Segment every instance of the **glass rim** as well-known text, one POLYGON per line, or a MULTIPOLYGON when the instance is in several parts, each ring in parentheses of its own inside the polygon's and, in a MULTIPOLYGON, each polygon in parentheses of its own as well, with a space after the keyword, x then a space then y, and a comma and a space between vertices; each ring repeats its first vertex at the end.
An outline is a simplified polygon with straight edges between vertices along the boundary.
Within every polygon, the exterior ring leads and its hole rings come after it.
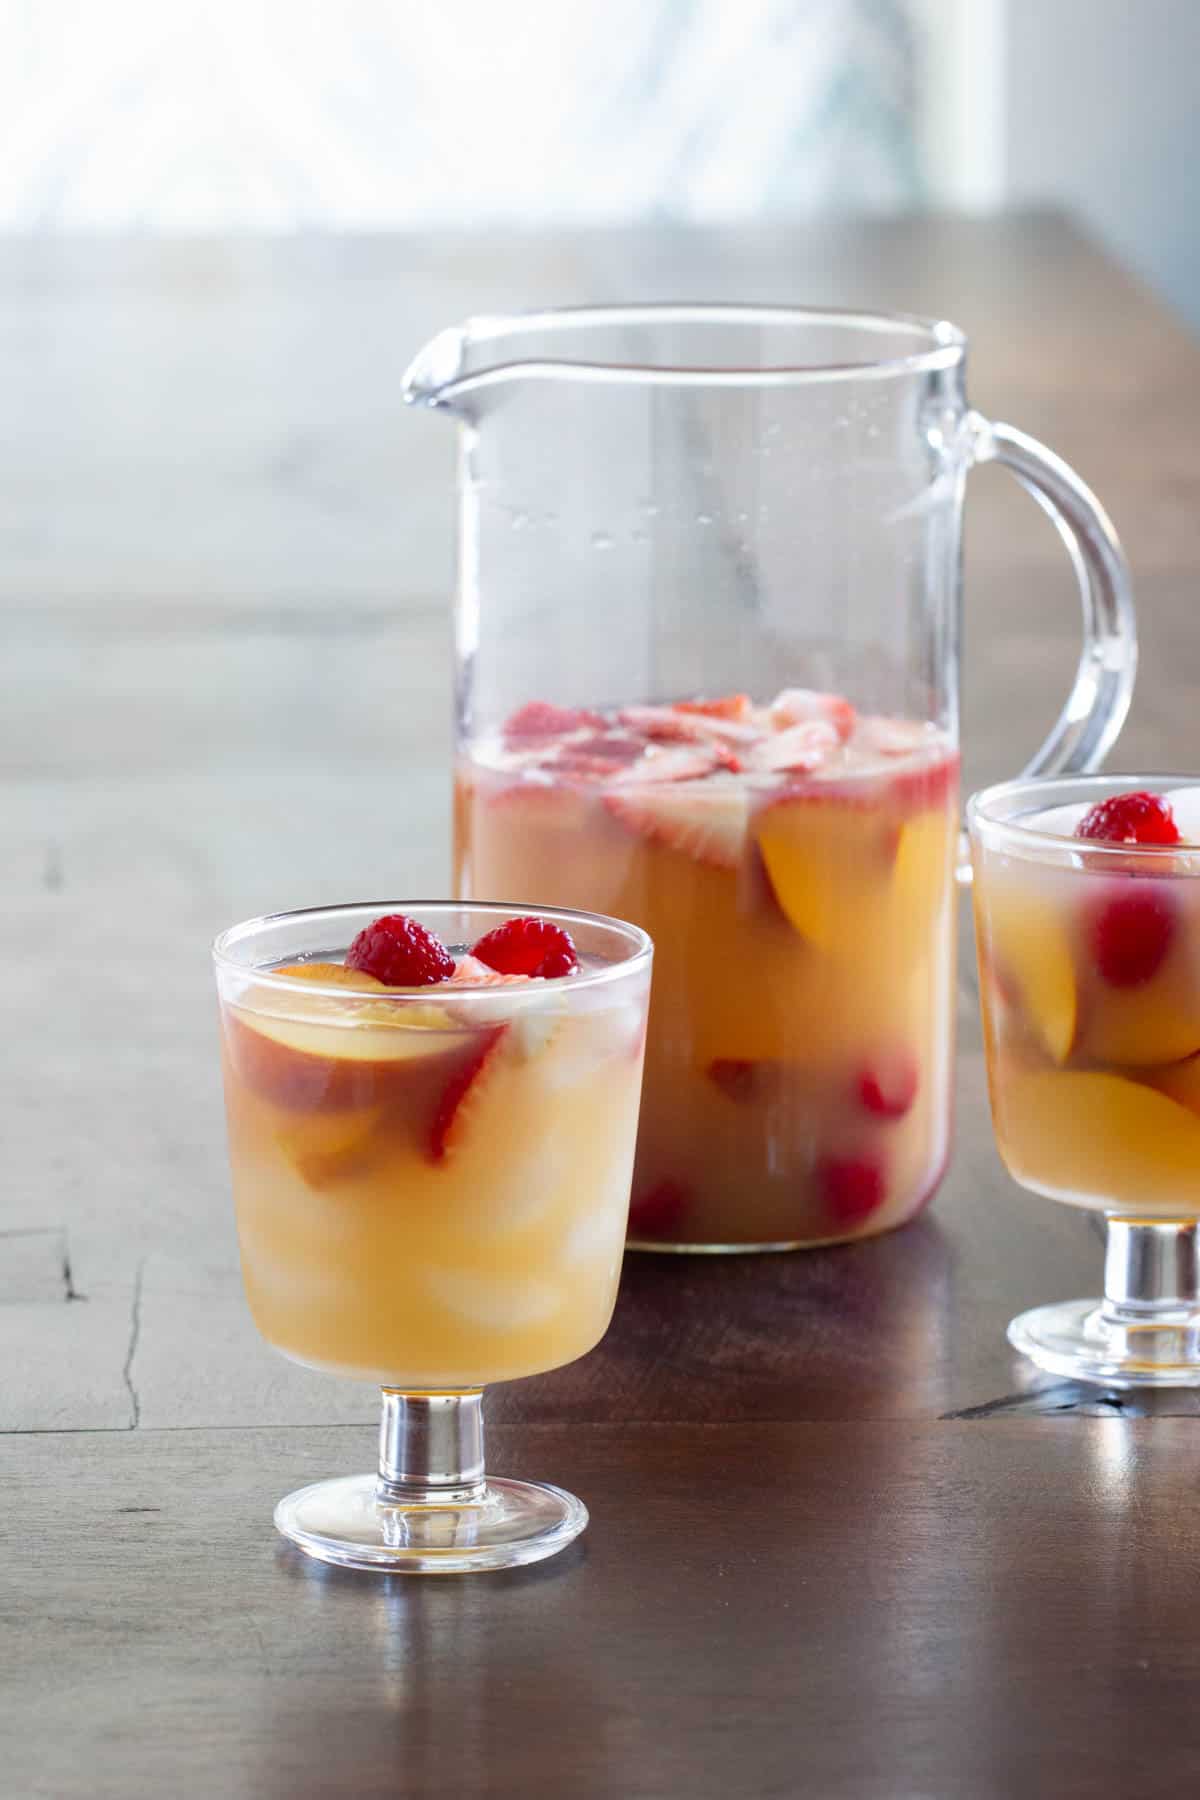
MULTIPOLYGON (((629 955, 620 961, 558 977, 540 979, 534 993, 591 989, 629 976, 651 965, 654 941, 641 927, 613 916, 573 909, 512 904, 494 901, 454 901, 442 899, 399 902, 346 902, 294 909, 248 918, 225 929, 212 941, 211 952, 214 968, 248 979, 271 992, 297 997, 296 979, 242 962, 228 954, 235 943, 243 943, 258 933, 311 918, 355 914, 383 915, 402 911, 413 914, 477 912, 495 918, 498 924, 517 917, 538 916, 569 929, 573 925, 598 926, 622 936, 632 947, 629 955)), ((434 995, 449 986, 445 982, 416 987, 395 987, 369 992, 372 1002, 393 1000, 397 1005, 429 1004, 434 995)), ((498 992, 496 986, 463 984, 454 988, 454 1006, 488 1003, 494 1009, 498 992)), ((304 996, 331 998, 343 1003, 362 998, 366 990, 355 990, 330 983, 304 982, 304 996)), ((524 996, 509 988, 513 1000, 524 996)))
POLYGON ((1044 796, 1053 791, 1063 795, 1057 802, 1043 801, 1042 811, 1051 804, 1070 804, 1072 794, 1079 799, 1100 799, 1124 792, 1164 792, 1174 789, 1200 786, 1200 775, 1159 772, 1018 777, 975 791, 966 802, 966 823, 971 836, 979 835, 980 828, 1020 846, 1045 850, 1086 849, 1087 858, 1120 858, 1127 865, 1131 858, 1161 859, 1199 850, 1200 845, 1176 844, 1131 844, 1079 838, 1045 830, 1023 823, 1021 817, 994 809, 1022 798, 1044 796))
POLYGON ((775 386, 888 377, 951 369, 964 361, 967 335, 951 321, 897 311, 737 303, 656 302, 636 305, 574 306, 504 314, 477 315, 439 334, 414 360, 404 378, 404 399, 436 406, 448 404, 452 398, 517 378, 548 378, 647 385, 775 386), (462 349, 543 331, 632 326, 670 321, 683 325, 738 325, 803 328, 838 326, 860 333, 864 340, 875 334, 908 334, 919 341, 909 353, 807 363, 784 358, 764 368, 693 364, 511 356, 480 370, 461 369, 462 349))

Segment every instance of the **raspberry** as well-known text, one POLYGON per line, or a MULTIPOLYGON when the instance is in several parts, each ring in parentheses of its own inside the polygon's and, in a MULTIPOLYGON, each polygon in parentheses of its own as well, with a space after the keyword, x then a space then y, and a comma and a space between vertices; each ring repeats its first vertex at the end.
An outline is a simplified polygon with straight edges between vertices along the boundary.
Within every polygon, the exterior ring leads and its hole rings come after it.
POLYGON ((538 739, 556 736, 574 731, 584 726, 603 728, 605 722, 598 714, 583 709, 565 708, 541 701, 533 701, 523 706, 508 719, 504 727, 505 739, 538 739))
POLYGON ((680 1183, 668 1178, 637 1196, 631 1204, 629 1219, 629 1234, 640 1237, 661 1238, 672 1234, 686 1211, 688 1202, 687 1192, 680 1183))
POLYGON ((435 934, 405 915, 397 913, 380 917, 362 930, 354 939, 345 957, 345 967, 371 975, 389 986, 423 986, 441 982, 454 974, 454 959, 435 934))
POLYGON ((1136 791, 1113 796, 1094 805, 1076 827, 1075 836, 1080 839, 1124 844, 1173 845, 1180 841, 1180 835, 1170 805, 1161 797, 1145 791, 1136 791))
POLYGON ((1167 953, 1175 926, 1170 899, 1159 886, 1131 879, 1129 890, 1117 892, 1096 909, 1091 922, 1090 939, 1095 965, 1108 984, 1121 988, 1138 986, 1153 978, 1167 953))
POLYGON ((730 1099, 739 1103, 747 1102, 754 1098, 760 1084, 759 1079, 761 1065, 750 1060, 721 1058, 713 1060, 706 1069, 707 1077, 730 1099))
POLYGON ((549 952, 534 971, 535 975, 548 979, 563 977, 574 973, 579 968, 578 959, 573 947, 549 952))
POLYGON ((884 1169, 878 1161, 866 1158, 825 1158, 817 1165, 816 1176, 833 1222, 840 1227, 861 1223, 882 1205, 886 1197, 886 1179, 884 1169))
POLYGON ((915 1101, 919 1083, 919 1070, 915 1058, 907 1051, 900 1050, 878 1058, 860 1072, 858 1083, 858 1096, 866 1110, 884 1118, 897 1119, 906 1115, 915 1101))
POLYGON ((580 965, 571 936, 560 927, 543 918, 528 916, 510 920, 486 934, 474 945, 471 954, 489 967, 505 974, 551 978, 574 973, 580 965))

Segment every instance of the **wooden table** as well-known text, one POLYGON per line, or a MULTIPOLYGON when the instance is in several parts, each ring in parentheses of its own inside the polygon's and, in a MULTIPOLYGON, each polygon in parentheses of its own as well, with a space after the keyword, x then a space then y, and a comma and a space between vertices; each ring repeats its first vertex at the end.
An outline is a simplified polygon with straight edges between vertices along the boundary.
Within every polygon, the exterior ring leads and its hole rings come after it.
MULTIPOLYGON (((973 990, 964 958, 957 1154, 935 1209, 908 1231, 856 1248, 757 1260, 631 1259, 609 1338, 579 1365, 491 1396, 493 1466, 560 1479, 588 1499, 593 1528, 559 1560, 516 1574, 437 1582, 376 1579, 313 1566, 274 1539, 271 1505, 301 1480, 372 1464, 373 1393, 292 1368, 258 1342, 241 1299, 227 1189, 206 945, 221 924, 278 906, 445 887, 452 432, 398 404, 404 361, 435 327, 475 310, 634 296, 838 302, 948 313, 972 333, 974 400, 1046 439, 1093 481, 1122 529, 1137 577, 1144 643, 1141 688, 1118 757, 1123 766, 1196 766, 1200 352, 1173 319, 1059 216, 736 231, 182 244, 8 244, 0 248, 0 581, 3 585, 4 1176, 0 1284, 4 1592, 0 1671, 0 1791, 16 1796, 387 1795, 1127 1797, 1180 1792, 1200 1766, 1200 1438, 1192 1395, 1155 1402, 1042 1380, 1007 1352, 1003 1325, 1020 1306, 1097 1288, 1100 1243, 1086 1220, 1021 1194, 1000 1170, 987 1121, 973 990)), ((1076 654, 1071 576, 1048 524, 1004 476, 972 478, 968 546, 968 776, 1013 770, 1051 719, 1076 654)))

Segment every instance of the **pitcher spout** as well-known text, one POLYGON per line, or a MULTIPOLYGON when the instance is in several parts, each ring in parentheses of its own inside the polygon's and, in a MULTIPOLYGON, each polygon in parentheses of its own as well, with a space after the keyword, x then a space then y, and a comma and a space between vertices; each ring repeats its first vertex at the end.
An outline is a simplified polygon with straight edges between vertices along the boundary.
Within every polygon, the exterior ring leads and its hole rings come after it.
POLYGON ((467 333, 460 327, 450 327, 441 331, 420 350, 409 365, 403 377, 402 392, 405 403, 433 408, 452 407, 455 390, 466 371, 467 333))

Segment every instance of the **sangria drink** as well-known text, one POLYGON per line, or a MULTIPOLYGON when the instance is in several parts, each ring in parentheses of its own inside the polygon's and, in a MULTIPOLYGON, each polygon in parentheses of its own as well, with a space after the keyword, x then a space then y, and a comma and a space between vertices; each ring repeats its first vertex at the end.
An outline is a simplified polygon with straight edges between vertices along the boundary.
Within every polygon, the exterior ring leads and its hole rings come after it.
POLYGON ((437 332, 406 372, 405 399, 453 423, 458 437, 453 700, 457 769, 457 893, 614 910, 655 933, 658 961, 631 1221, 636 1245, 675 1250, 781 1249, 869 1236, 909 1220, 937 1185, 949 1139, 962 506, 973 464, 1005 463, 1058 523, 1080 582, 1085 644, 1070 697, 1029 771, 1070 773, 1098 766, 1125 718, 1135 670, 1135 640, 1127 566, 1104 510, 1060 458, 968 402, 965 336, 948 321, 833 310, 686 303, 484 315, 437 332))
POLYGON ((1110 1223, 1105 1298, 1041 1308, 1013 1322, 1012 1341, 1048 1368, 1093 1379, 1200 1380, 1195 1239, 1200 1187, 1200 784, 1096 779, 1071 783, 1014 785, 977 796, 971 807, 978 954, 992 1112, 1000 1154, 1015 1180, 1050 1199, 1102 1212, 1110 1223))
POLYGON ((958 760, 947 737, 930 724, 860 714, 842 697, 791 689, 762 705, 742 695, 596 710, 527 703, 494 738, 470 743, 459 764, 456 799, 456 885, 465 895, 484 891, 596 907, 637 921, 655 937, 656 971, 630 1224, 632 1242, 661 1250, 780 1248, 867 1236, 907 1221, 930 1197, 947 1160, 958 760))
MULTIPOLYGON (((225 935, 218 948, 224 1072, 234 1196, 247 1300, 262 1335, 284 1354, 311 1367, 381 1384, 410 1421, 420 1396, 477 1394, 485 1383, 543 1372, 584 1354, 603 1336, 613 1309, 625 1235, 645 1033, 650 953, 645 934, 612 922, 562 915, 514 916, 511 909, 443 906, 375 917, 375 909, 352 908, 259 921, 225 935)), ((284 1501, 276 1522, 307 1549, 337 1561, 385 1561, 380 1539, 412 1497, 400 1480, 380 1516, 375 1479, 362 1476, 332 1508, 341 1528, 319 1526, 328 1495, 284 1501)), ((531 1546, 508 1519, 488 1566, 529 1559, 531 1546)), ((489 1504, 481 1487, 469 1523, 481 1546, 479 1505, 489 1504)), ((451 1546, 466 1555, 461 1532, 451 1546)))

